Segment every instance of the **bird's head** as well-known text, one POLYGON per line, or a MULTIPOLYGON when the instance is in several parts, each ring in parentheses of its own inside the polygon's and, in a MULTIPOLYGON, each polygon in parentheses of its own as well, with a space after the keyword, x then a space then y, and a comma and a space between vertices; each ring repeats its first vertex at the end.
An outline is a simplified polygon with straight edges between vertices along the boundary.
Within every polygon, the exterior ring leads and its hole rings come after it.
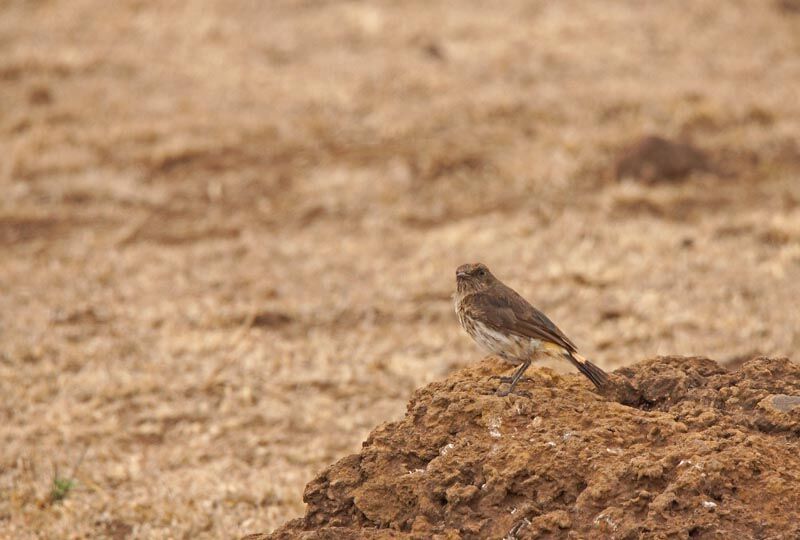
POLYGON ((465 294, 482 291, 489 287, 496 279, 491 273, 486 265, 478 262, 473 264, 464 264, 458 267, 456 271, 458 293, 465 294))

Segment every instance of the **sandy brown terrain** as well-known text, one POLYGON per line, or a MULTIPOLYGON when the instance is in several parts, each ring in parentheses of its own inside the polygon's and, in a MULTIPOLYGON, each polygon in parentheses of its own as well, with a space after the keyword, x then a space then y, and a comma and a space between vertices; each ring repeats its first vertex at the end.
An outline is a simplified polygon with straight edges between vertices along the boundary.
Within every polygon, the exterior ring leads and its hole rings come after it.
POLYGON ((800 427, 800 366, 787 359, 756 358, 730 371, 705 358, 659 357, 617 371, 602 397, 588 390, 590 385, 578 375, 561 377, 539 367, 517 393, 500 400, 495 394, 496 383, 489 376, 499 368, 489 362, 470 367, 414 392, 403 420, 380 425, 370 434, 359 453, 345 457, 324 470, 306 488, 307 513, 269 535, 251 536, 246 540, 405 539, 451 540, 484 538, 523 539, 794 539, 800 537, 800 456, 796 450, 800 427))
POLYGON ((354 451, 377 423, 400 417, 413 390, 482 358, 455 322, 450 299, 457 264, 478 259, 549 314, 589 358, 608 369, 657 354, 699 354, 727 363, 760 354, 792 357, 800 347, 800 11, 795 2, 553 2, 512 0, 499 7, 482 2, 169 1, 10 0, 0 4, 0 484, 0 538, 225 538, 272 529, 303 513, 302 488, 325 466, 354 451), (658 159, 637 164, 622 160, 641 137, 652 134, 691 145, 703 158, 694 166, 660 169, 658 159), (55 469, 60 480, 75 480, 60 501, 52 496, 55 469))

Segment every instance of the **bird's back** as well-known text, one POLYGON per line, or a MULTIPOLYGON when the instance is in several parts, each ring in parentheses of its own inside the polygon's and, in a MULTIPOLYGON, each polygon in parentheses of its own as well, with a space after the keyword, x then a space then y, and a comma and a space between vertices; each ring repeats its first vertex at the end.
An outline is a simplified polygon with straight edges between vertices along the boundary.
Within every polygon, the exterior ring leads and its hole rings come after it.
POLYGON ((553 343, 571 352, 575 352, 577 348, 571 340, 543 313, 532 305, 517 292, 497 279, 492 285, 483 292, 472 295, 471 303, 480 307, 477 311, 488 317, 488 323, 504 328, 508 331, 525 337, 529 337, 553 343))

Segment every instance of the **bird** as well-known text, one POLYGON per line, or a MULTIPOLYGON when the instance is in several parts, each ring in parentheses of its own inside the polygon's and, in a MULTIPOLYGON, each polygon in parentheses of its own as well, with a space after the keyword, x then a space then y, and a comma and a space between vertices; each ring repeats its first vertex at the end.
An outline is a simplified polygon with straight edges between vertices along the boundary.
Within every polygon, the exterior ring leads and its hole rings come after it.
POLYGON ((577 352, 577 347, 546 315, 534 307, 514 290, 495 277, 484 263, 460 265, 456 271, 457 292, 453 295, 455 309, 460 325, 482 348, 506 361, 519 366, 511 377, 500 377, 501 384, 496 393, 500 396, 505 396, 512 392, 523 375, 537 355, 541 355, 566 359, 594 384, 601 391, 608 383, 608 375, 600 368, 589 361, 577 352), (501 388, 506 383, 510 384, 506 391, 501 388))

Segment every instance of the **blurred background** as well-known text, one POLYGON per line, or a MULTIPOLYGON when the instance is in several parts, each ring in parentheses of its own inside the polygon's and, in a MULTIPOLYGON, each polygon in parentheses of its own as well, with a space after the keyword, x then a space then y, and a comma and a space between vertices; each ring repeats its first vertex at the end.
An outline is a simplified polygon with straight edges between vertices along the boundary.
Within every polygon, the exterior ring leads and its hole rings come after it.
POLYGON ((356 450, 374 425, 400 416, 412 390, 484 356, 457 325, 451 303, 456 265, 479 260, 553 318, 587 356, 608 370, 659 354, 704 355, 732 365, 758 354, 793 356, 800 342, 800 3, 791 0, 756 2, 513 1, 503 2, 269 0, 265 1, 7 0, 0 5, 0 526, 1 538, 227 538, 271 529, 303 512, 302 487, 325 465, 356 450))

